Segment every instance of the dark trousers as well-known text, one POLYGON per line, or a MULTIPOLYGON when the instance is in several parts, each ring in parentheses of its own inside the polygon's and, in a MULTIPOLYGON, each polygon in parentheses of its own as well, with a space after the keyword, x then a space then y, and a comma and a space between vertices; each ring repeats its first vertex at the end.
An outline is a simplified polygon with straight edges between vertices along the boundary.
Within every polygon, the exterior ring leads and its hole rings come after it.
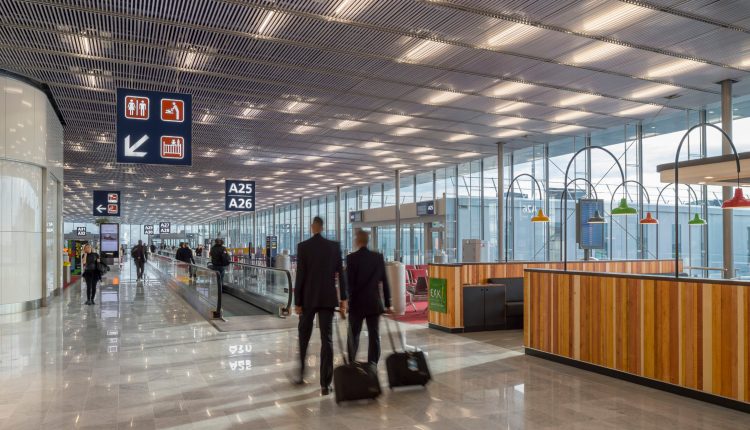
POLYGON ((144 271, 145 265, 145 261, 136 259, 135 262, 136 267, 137 271, 137 279, 139 279, 143 278, 144 271))
POLYGON ((350 312, 349 314, 350 334, 351 338, 347 342, 350 360, 354 361, 358 350, 361 331, 363 321, 366 321, 368 333, 369 346, 368 347, 368 363, 378 364, 380 356, 379 315, 357 315, 350 312))
POLYGON ((218 271, 217 276, 218 287, 219 291, 223 291, 223 281, 226 269, 226 266, 213 266, 213 270, 214 270, 218 271))
POLYGON ((307 351, 313 329, 315 316, 317 313, 319 325, 321 342, 320 363, 320 381, 321 387, 326 387, 330 386, 333 378, 333 352, 332 329, 334 309, 328 308, 319 308, 317 309, 304 309, 300 319, 298 328, 299 334, 300 366, 301 372, 301 376, 304 376, 307 351))
POLYGON ((84 277, 86 284, 87 301, 93 301, 95 297, 96 293, 96 286, 99 279, 97 275, 88 275, 84 274, 84 277))

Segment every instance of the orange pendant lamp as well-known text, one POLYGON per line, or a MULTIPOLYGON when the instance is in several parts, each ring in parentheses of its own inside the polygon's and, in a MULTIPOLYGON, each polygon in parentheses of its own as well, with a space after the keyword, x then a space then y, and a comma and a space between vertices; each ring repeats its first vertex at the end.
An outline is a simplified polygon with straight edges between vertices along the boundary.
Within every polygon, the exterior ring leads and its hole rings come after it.
POLYGON ((531 222, 534 223, 546 223, 550 222, 550 218, 546 215, 544 214, 543 209, 539 209, 537 215, 536 215, 531 218, 531 222))

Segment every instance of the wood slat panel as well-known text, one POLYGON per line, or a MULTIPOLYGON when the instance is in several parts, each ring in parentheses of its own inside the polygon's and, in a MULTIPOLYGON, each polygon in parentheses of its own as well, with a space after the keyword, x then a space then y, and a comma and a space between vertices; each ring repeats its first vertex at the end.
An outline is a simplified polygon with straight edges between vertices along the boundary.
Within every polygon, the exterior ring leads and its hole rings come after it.
POLYGON ((528 347, 641 376, 745 402, 750 400, 750 344, 746 339, 750 331, 750 290, 748 285, 695 280, 655 279, 562 272, 540 272, 530 271, 525 274, 525 298, 529 304, 524 336, 528 347))

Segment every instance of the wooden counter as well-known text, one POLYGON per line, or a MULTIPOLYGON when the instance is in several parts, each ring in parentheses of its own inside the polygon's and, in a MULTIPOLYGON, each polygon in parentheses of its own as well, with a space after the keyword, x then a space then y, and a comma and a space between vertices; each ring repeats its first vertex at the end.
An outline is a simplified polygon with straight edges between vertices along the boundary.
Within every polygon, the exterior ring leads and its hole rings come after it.
MULTIPOLYGON (((430 278, 446 279, 447 288, 447 313, 429 311, 428 320, 431 327, 447 331, 458 332, 463 330, 463 301, 462 286, 468 284, 485 284, 488 278, 523 278, 525 269, 531 268, 554 269, 560 269, 564 266, 561 261, 551 262, 525 261, 511 261, 507 262, 448 264, 430 264, 428 268, 430 278)), ((586 270, 602 272, 642 273, 674 273, 674 260, 616 260, 614 261, 568 261, 568 268, 572 270, 586 270)))
POLYGON ((640 383, 740 409, 750 412, 750 341, 746 339, 750 333, 750 284, 732 281, 686 278, 531 269, 525 271, 524 290, 524 342, 528 354, 537 355, 640 383))

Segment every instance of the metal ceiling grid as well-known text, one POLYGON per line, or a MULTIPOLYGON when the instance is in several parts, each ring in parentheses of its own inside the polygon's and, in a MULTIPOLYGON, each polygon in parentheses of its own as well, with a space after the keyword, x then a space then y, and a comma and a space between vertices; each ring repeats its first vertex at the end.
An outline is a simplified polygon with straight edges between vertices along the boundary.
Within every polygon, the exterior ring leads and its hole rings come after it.
MULTIPOLYGON (((655 114, 621 115, 620 111, 645 105, 634 100, 686 108, 717 100, 715 85, 683 70, 676 73, 678 100, 665 100, 665 91, 644 89, 663 79, 643 79, 647 68, 671 57, 648 49, 630 57, 629 50, 607 47, 622 54, 610 61, 596 52, 585 58, 593 67, 566 64, 581 51, 596 45, 590 38, 549 30, 553 18, 583 5, 588 13, 612 2, 530 1, 452 2, 377 0, 243 2, 239 1, 80 1, 0 1, 4 25, 0 30, 0 62, 2 66, 49 82, 69 124, 66 130, 66 199, 82 202, 79 190, 106 184, 142 189, 149 199, 171 201, 165 213, 151 210, 144 217, 164 216, 176 207, 183 208, 181 216, 198 219, 220 209, 221 178, 233 176, 284 177, 260 181, 259 196, 264 205, 296 198, 301 188, 310 188, 309 194, 332 190, 335 184, 367 183, 393 168, 393 159, 414 170, 422 167, 411 151, 416 147, 431 147, 430 153, 449 160, 465 151, 492 153, 496 140, 518 133, 508 141, 512 146, 561 138, 552 134, 563 124, 581 124, 595 129, 623 123, 632 117, 649 117, 655 114), (114 153, 114 87, 135 85, 146 89, 181 90, 195 94, 195 158, 190 169, 112 164, 114 153), (480 45, 518 22, 489 15, 481 10, 545 20, 527 41, 489 51, 480 45), (429 101, 436 88, 458 92, 458 99, 441 104, 429 101), (502 84, 516 84, 525 91, 508 95, 494 88, 502 84), (436 3, 467 4, 481 13, 441 6, 436 3), (636 80, 620 72, 621 66, 634 65, 636 80), (527 102, 494 115, 487 113, 513 104, 513 99, 527 102), (367 173, 357 169, 368 164, 376 166, 367 173), (184 187, 166 186, 179 178, 184 187), (388 142, 375 149, 371 142, 388 142)), ((710 46, 711 38, 704 32, 694 46, 685 41, 674 50, 710 46)), ((84 217, 89 211, 88 204, 75 206, 84 217)), ((719 68, 721 73, 738 72, 719 68)))

